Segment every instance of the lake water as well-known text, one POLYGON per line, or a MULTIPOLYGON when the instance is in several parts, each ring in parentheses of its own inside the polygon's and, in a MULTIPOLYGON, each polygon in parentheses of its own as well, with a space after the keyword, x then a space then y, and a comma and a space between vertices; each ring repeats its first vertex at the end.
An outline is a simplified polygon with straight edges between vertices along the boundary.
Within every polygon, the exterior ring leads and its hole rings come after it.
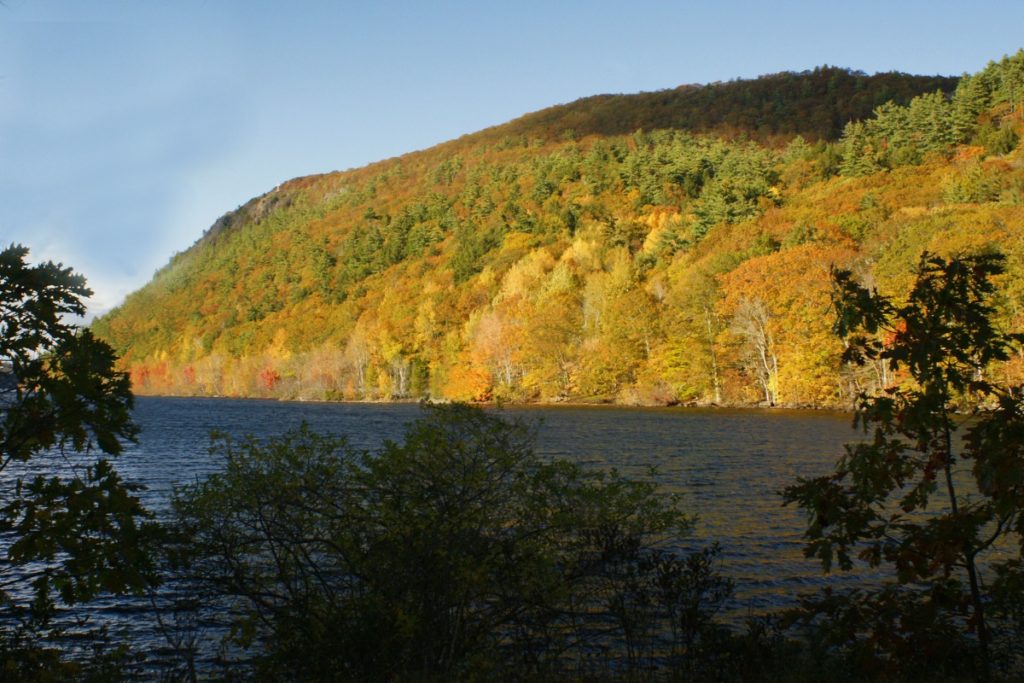
MULTIPOLYGON (((824 582, 819 565, 801 556, 804 514, 794 507, 783 507, 778 492, 800 476, 816 476, 830 471, 844 444, 858 437, 847 414, 812 411, 780 411, 656 408, 586 407, 518 407, 505 407, 497 412, 538 425, 536 449, 540 455, 577 461, 593 467, 614 468, 633 478, 653 477, 667 491, 683 494, 684 509, 699 516, 694 542, 716 540, 722 544, 723 570, 737 581, 738 599, 755 612, 790 601, 797 591, 824 582)), ((145 497, 151 508, 162 509, 173 486, 204 477, 219 465, 208 453, 210 431, 268 437, 307 422, 315 431, 346 435, 355 447, 375 449, 386 439, 400 440, 404 425, 420 416, 416 404, 285 403, 272 401, 143 397, 137 400, 136 418, 143 431, 138 444, 129 447, 117 464, 123 475, 148 487, 145 497)))
MULTIPOLYGON (((542 455, 573 460, 595 468, 615 468, 631 478, 654 478, 665 491, 683 494, 684 508, 699 517, 690 547, 717 540, 722 546, 722 572, 736 581, 737 595, 731 613, 738 616, 793 604, 796 595, 826 584, 854 580, 839 574, 823 578, 818 564, 801 556, 804 514, 792 507, 782 507, 779 491, 800 476, 816 476, 830 471, 844 444, 857 438, 849 415, 823 412, 597 407, 506 407, 499 412, 537 425, 537 452, 542 455)), ((164 513, 172 487, 204 478, 219 465, 208 453, 211 430, 238 436, 270 437, 307 422, 315 431, 346 435, 354 446, 375 450, 385 439, 400 440, 405 424, 417 418, 421 409, 413 404, 286 403, 250 400, 144 397, 137 399, 136 419, 142 430, 138 444, 129 445, 116 464, 124 478, 146 485, 143 497, 150 508, 164 513)), ((100 619, 126 625, 137 639, 152 639, 144 604, 112 600, 95 604, 100 619)))

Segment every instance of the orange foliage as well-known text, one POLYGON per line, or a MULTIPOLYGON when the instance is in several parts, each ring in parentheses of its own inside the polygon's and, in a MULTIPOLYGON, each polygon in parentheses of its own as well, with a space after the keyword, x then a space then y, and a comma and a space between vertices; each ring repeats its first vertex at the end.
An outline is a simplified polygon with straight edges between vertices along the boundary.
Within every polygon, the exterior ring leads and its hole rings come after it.
MULTIPOLYGON (((1024 325, 1024 173, 1020 150, 995 160, 977 147, 951 148, 952 161, 933 154, 925 162, 854 178, 832 176, 839 147, 796 143, 783 150, 789 128, 751 132, 738 120, 719 120, 718 139, 645 125, 646 132, 621 131, 621 121, 660 121, 647 96, 575 103, 416 153, 350 171, 293 179, 220 219, 189 251, 176 256, 147 286, 94 326, 118 350, 138 393, 264 395, 288 398, 415 399, 426 395, 461 400, 678 402, 758 402, 767 399, 789 404, 843 405, 846 400, 829 310, 829 264, 851 265, 881 291, 903 291, 921 251, 952 252, 997 246, 1007 252, 1010 272, 1001 284, 1008 328, 1024 325), (986 201, 946 201, 942 183, 975 167, 994 180, 986 201), (769 144, 727 140, 744 132, 769 144)), ((688 95, 659 95, 679 104, 688 95)))
POLYGON ((444 388, 445 396, 460 401, 487 402, 493 398, 493 379, 491 373, 485 368, 469 364, 458 364, 451 368, 447 382, 444 388))
MULTIPOLYGON (((776 374, 770 378, 777 392, 776 401, 788 404, 833 404, 840 401, 839 360, 840 344, 831 331, 830 300, 831 285, 829 266, 846 267, 855 255, 847 248, 804 245, 792 249, 750 259, 721 278, 724 295, 720 309, 723 315, 736 319, 752 301, 762 307, 764 327, 775 363, 767 372, 776 374)), ((740 364, 740 357, 751 340, 743 337, 734 326, 732 343, 738 347, 733 361, 740 364)))

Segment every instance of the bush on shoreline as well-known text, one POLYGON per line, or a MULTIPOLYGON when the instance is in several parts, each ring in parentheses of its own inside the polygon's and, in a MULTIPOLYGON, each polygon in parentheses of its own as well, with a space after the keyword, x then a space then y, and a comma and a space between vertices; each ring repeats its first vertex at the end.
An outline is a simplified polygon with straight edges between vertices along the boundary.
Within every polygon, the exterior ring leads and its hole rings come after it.
POLYGON ((717 574, 717 546, 684 557, 674 549, 691 524, 672 498, 659 495, 652 484, 626 480, 615 473, 592 472, 568 461, 544 461, 533 452, 530 430, 475 408, 455 404, 424 406, 424 417, 409 426, 403 443, 388 443, 379 454, 357 452, 342 440, 319 436, 302 429, 265 443, 220 441, 214 450, 224 459, 224 471, 179 492, 175 505, 192 576, 209 591, 209 602, 228 606, 234 615, 230 639, 255 654, 251 663, 258 676, 306 679, 445 679, 500 675, 560 676, 570 672, 644 671, 669 660, 694 669, 692 660, 723 635, 712 616, 732 592, 732 583, 717 574))

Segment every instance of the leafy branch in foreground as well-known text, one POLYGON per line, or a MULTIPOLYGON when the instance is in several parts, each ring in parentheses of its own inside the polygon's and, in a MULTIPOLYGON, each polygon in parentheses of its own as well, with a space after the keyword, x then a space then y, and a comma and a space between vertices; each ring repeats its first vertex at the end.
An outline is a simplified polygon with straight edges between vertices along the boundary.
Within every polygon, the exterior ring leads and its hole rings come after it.
POLYGON ((915 284, 903 305, 857 284, 849 271, 834 271, 836 332, 848 342, 843 360, 859 365, 882 361, 905 382, 857 399, 855 422, 868 438, 847 446, 832 475, 802 480, 784 491, 785 502, 797 504, 809 513, 805 553, 819 559, 827 572, 835 564, 847 571, 859 560, 871 567, 890 565, 896 579, 877 592, 857 592, 844 597, 830 595, 806 605, 812 616, 830 616, 835 644, 871 651, 875 667, 905 676, 927 656, 929 671, 944 664, 955 670, 957 653, 970 648, 976 655, 970 666, 974 675, 988 679, 993 670, 993 615, 998 594, 1019 605, 1022 593, 1005 590, 1020 583, 1022 512, 1024 508, 1024 400, 1020 387, 1005 387, 989 379, 990 364, 1004 360, 1024 336, 1000 332, 994 324, 993 279, 1004 271, 1002 255, 982 254, 944 259, 925 253, 920 263, 915 284), (967 409, 974 411, 970 420, 958 414, 967 409), (959 648, 949 634, 961 636, 959 648))
POLYGON ((61 629, 54 619, 59 602, 68 605, 89 601, 103 593, 139 593, 156 581, 152 556, 156 527, 134 493, 137 488, 121 479, 108 459, 90 454, 117 455, 137 431, 131 417, 132 397, 127 376, 115 370, 115 355, 108 345, 67 321, 67 317, 84 315, 82 299, 91 295, 83 277, 58 264, 27 265, 28 249, 15 245, 0 251, 0 524, 4 561, 0 567, 0 598, 5 618, 0 624, 0 664, 5 679, 49 675, 73 676, 81 667, 61 660, 62 653, 52 646, 61 629), (46 466, 33 469, 31 461, 41 461, 46 466))

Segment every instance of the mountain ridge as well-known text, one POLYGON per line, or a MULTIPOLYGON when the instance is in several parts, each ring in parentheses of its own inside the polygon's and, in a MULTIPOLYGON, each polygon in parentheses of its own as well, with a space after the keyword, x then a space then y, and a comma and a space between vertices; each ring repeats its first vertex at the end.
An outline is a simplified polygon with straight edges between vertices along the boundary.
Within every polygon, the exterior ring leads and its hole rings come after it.
MULTIPOLYGON (((800 79, 822 75, 828 76, 830 82, 837 77, 844 77, 857 85, 857 89, 871 90, 873 82, 882 81, 881 93, 872 99, 870 109, 863 104, 853 109, 850 119, 867 117, 876 106, 889 101, 909 101, 910 93, 935 91, 952 92, 960 77, 950 76, 924 76, 895 71, 879 72, 869 75, 862 71, 842 67, 824 65, 799 72, 785 71, 762 75, 754 79, 734 79, 703 84, 683 84, 671 88, 633 93, 604 93, 587 96, 565 103, 557 104, 524 114, 509 121, 491 126, 421 149, 374 161, 360 167, 299 176, 284 181, 272 190, 255 197, 218 218, 196 242, 200 241, 209 233, 216 233, 232 220, 231 216, 293 182, 347 173, 387 165, 408 157, 461 145, 481 142, 499 136, 515 135, 521 126, 529 126, 536 120, 557 120, 577 114, 579 108, 594 102, 608 103, 626 100, 672 99, 676 101, 691 95, 741 88, 753 83, 763 84, 785 79, 800 79), (905 88, 907 82, 915 83, 916 87, 895 98, 889 96, 894 83, 903 83, 905 88)), ((631 133, 646 126, 618 121, 619 134, 631 133)), ((654 126, 658 128, 674 128, 689 129, 684 124, 654 126)), ((791 135, 814 136, 813 131, 791 131, 791 135)), ((550 137, 555 124, 545 124, 550 137)), ((557 129, 562 135, 568 128, 562 127, 557 129)), ((708 132, 706 126, 695 132, 708 132)))
POLYGON ((362 399, 447 398, 478 400, 843 405, 852 390, 820 315, 806 312, 827 305, 827 262, 866 263, 890 285, 905 277, 914 260, 902 248, 898 268, 883 252, 918 230, 964 241, 962 231, 942 224, 942 214, 986 215, 985 238, 1016 244, 997 224, 1018 221, 1020 113, 1011 94, 1024 52, 964 78, 864 74, 834 67, 626 96, 595 96, 545 109, 432 147, 351 170, 294 178, 224 215, 188 250, 175 255, 151 282, 93 325, 118 350, 138 392, 156 393, 362 399), (757 367, 757 325, 773 340, 776 366, 757 367), (800 292, 778 285, 779 278, 802 282, 800 292))

